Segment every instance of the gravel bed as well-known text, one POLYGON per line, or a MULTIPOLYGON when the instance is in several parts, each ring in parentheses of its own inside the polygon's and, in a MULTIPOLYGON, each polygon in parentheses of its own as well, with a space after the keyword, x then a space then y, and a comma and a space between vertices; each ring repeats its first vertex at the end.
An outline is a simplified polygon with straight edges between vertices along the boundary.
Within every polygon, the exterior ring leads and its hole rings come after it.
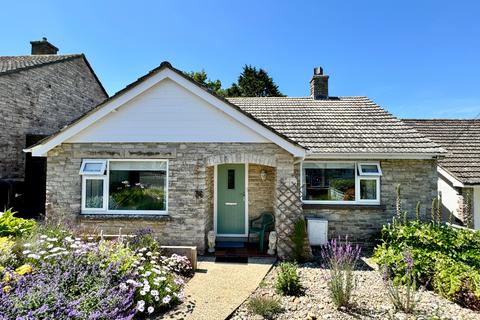
MULTIPOLYGON (((364 265, 355 274, 357 281, 357 285, 352 298, 353 306, 347 310, 337 310, 329 297, 327 282, 329 271, 321 268, 317 263, 304 264, 299 267, 299 272, 305 291, 304 297, 284 297, 277 294, 274 288, 278 267, 273 268, 267 275, 253 295, 280 298, 284 311, 276 316, 275 319, 305 319, 309 320, 320 319, 396 319, 400 320, 413 319, 480 319, 480 313, 464 308, 430 291, 418 291, 419 300, 414 315, 409 315, 399 312, 395 312, 386 291, 380 274, 374 270, 368 260, 364 258, 364 265)), ((246 301, 237 309, 230 319, 234 320, 251 319, 261 319, 263 317, 249 313, 246 301)))

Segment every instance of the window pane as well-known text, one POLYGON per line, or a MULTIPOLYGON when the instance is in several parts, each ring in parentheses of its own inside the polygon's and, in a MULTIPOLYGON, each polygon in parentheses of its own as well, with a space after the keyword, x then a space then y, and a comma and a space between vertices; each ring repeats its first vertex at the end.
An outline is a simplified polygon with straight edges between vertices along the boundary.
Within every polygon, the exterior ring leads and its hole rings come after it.
POLYGON ((82 170, 86 173, 96 172, 96 173, 101 171, 102 167, 103 167, 103 163, 97 163, 87 162, 89 163, 85 163, 84 170, 82 170))
POLYGON ((166 163, 158 161, 150 161, 146 162, 136 161, 127 161, 115 162, 110 162, 109 178, 109 210, 157 210, 161 211, 166 210, 166 163))
POLYGON ((103 208, 103 180, 97 179, 86 179, 85 182, 86 191, 85 194, 85 208, 96 208, 100 209, 103 208))
POLYGON ((360 182, 360 198, 363 200, 376 200, 377 198, 377 180, 369 180, 361 179, 360 182))
POLYGON ((347 163, 305 163, 304 167, 303 196, 303 200, 316 200, 339 201, 355 201, 355 165, 347 163))
POLYGON ((370 165, 364 165, 366 164, 362 165, 361 166, 361 171, 364 173, 379 173, 378 166, 374 164, 370 165))
POLYGON ((235 189, 235 170, 231 169, 229 169, 228 172, 228 189, 235 189))

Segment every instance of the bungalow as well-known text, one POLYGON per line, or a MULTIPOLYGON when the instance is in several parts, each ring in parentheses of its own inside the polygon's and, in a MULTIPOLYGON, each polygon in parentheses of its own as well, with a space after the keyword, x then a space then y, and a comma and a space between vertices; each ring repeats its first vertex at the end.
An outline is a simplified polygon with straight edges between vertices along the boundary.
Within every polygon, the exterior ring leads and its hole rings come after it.
POLYGON ((451 213, 462 225, 474 228, 480 230, 480 119, 466 119, 462 120, 454 119, 434 119, 430 120, 422 119, 405 119, 404 121, 432 140, 445 148, 448 152, 444 158, 438 161, 438 189, 441 196, 444 215, 446 216, 451 213))
POLYGON ((162 64, 102 103, 73 123, 27 150, 34 156, 47 156, 47 219, 66 218, 89 230, 117 233, 120 227, 125 234, 139 227, 151 227, 167 245, 196 245, 201 253, 205 250, 208 232, 213 230, 218 237, 248 240, 250 221, 265 212, 274 212, 278 255, 287 258, 292 252, 291 235, 297 220, 306 217, 316 217, 328 221, 328 237, 347 236, 357 241, 365 241, 395 214, 395 186, 403 184, 403 209, 413 213, 418 200, 427 211, 433 197, 437 195, 437 157, 444 155, 444 150, 365 97, 332 97, 328 95, 328 77, 321 68, 316 68, 310 83, 311 97, 260 97, 227 99, 217 96, 192 80, 167 62, 162 64))

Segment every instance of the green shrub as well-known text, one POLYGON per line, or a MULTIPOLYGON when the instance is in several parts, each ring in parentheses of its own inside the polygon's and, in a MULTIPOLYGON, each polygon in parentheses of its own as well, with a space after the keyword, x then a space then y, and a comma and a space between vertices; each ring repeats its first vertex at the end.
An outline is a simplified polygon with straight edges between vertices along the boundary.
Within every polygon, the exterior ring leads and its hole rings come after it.
POLYGON ((248 309, 253 313, 261 316, 265 318, 270 319, 274 318, 275 316, 283 311, 283 309, 279 300, 274 298, 268 297, 263 297, 257 296, 259 297, 252 297, 248 302, 248 309))
POLYGON ((15 212, 9 209, 0 214, 0 237, 5 237, 12 236, 16 237, 26 235, 30 233, 36 226, 36 222, 33 220, 14 217, 15 212))
POLYGON ((295 263, 287 262, 282 262, 280 265, 280 271, 275 286, 278 292, 283 295, 296 296, 300 296, 303 292, 303 288, 300 282, 300 278, 297 271, 297 266, 295 263))
POLYGON ((435 272, 433 284, 435 291, 448 299, 456 302, 466 307, 476 310, 480 310, 480 271, 465 264, 466 263, 457 262, 450 258, 442 256, 437 259, 435 266, 435 272))
POLYGON ((394 283, 408 285, 411 277, 415 283, 429 286, 445 297, 462 305, 475 309, 480 309, 479 299, 480 295, 480 232, 473 232, 469 230, 454 228, 450 226, 433 222, 428 224, 417 221, 412 221, 402 225, 397 224, 385 226, 382 231, 382 243, 374 250, 374 258, 378 264, 388 269, 394 283), (408 266, 403 257, 404 251, 409 251, 414 264, 409 272, 407 272, 408 266))
POLYGON ((5 267, 14 265, 15 257, 13 250, 15 243, 11 238, 7 237, 0 237, 0 271, 5 267))
POLYGON ((303 218, 298 220, 295 224, 294 228, 294 232, 291 238, 294 246, 293 247, 293 252, 295 260, 301 262, 305 260, 305 255, 304 248, 305 250, 306 228, 306 224, 304 219, 303 218))

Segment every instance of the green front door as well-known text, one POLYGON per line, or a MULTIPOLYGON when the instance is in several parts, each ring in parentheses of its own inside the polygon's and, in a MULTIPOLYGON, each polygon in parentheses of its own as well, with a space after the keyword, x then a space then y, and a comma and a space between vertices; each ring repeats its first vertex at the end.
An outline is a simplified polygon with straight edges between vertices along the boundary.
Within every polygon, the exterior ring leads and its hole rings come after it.
POLYGON ((223 165, 218 165, 217 172, 217 235, 243 235, 246 233, 245 226, 245 164, 225 164, 223 165))

